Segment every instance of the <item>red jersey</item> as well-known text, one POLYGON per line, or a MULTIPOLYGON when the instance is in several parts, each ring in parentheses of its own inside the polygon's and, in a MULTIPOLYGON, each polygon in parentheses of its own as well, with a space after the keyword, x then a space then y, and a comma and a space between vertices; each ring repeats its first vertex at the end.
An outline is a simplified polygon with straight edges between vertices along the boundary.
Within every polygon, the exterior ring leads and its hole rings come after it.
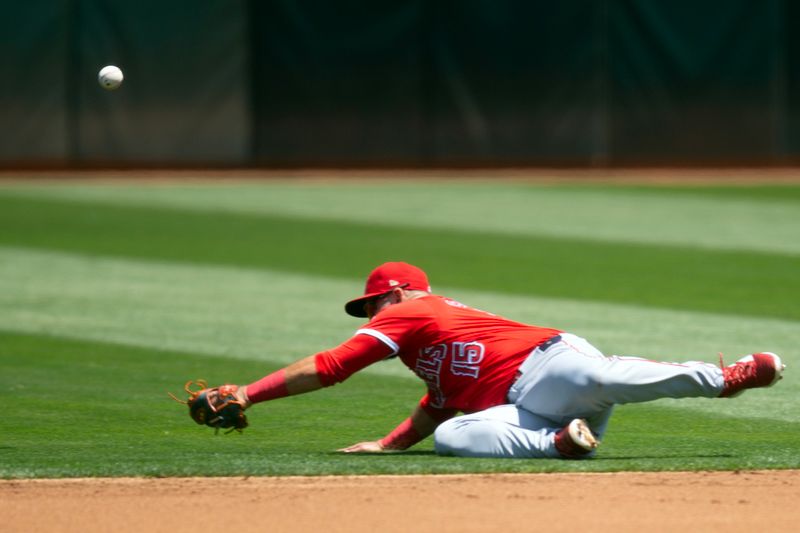
POLYGON ((469 307, 445 297, 430 295, 386 307, 355 334, 375 337, 392 350, 409 368, 427 384, 428 394, 419 402, 423 408, 452 409, 469 413, 506 403, 506 395, 518 367, 536 346, 563 331, 555 329, 533 326, 513 321, 469 307))

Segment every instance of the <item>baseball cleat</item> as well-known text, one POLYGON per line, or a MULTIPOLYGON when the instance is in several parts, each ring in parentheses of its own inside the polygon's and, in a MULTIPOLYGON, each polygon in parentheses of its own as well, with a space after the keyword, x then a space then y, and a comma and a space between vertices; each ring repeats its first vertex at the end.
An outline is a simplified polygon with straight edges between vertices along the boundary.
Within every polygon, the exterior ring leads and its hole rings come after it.
POLYGON ((585 420, 581 419, 574 419, 565 427, 556 433, 555 440, 555 447, 562 457, 567 458, 579 458, 588 455, 598 447, 600 443, 589 427, 585 420))
POLYGON ((724 388, 719 397, 733 397, 739 395, 746 389, 772 386, 781 379, 785 366, 781 361, 780 357, 770 352, 763 352, 745 356, 732 365, 722 366, 722 356, 720 360, 724 379, 724 388))

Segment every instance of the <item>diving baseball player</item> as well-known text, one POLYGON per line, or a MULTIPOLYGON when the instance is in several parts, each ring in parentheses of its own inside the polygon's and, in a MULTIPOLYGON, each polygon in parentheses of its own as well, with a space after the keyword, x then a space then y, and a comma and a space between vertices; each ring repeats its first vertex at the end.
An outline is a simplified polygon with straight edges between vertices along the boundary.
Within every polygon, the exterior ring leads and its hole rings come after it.
POLYGON ((242 411, 254 404, 334 385, 375 362, 397 357, 425 383, 427 391, 409 417, 381 439, 354 444, 339 451, 348 452, 377 452, 405 449, 433 434, 437 454, 477 457, 583 458, 594 454, 616 404, 644 402, 661 398, 732 397, 749 388, 770 386, 780 379, 785 366, 777 355, 767 352, 749 355, 726 367, 700 362, 659 362, 633 357, 605 356, 584 339, 561 330, 516 322, 432 293, 425 272, 404 262, 391 262, 378 266, 368 277, 364 294, 344 305, 348 314, 369 319, 346 343, 307 357, 246 386, 228 385, 212 389, 190 390, 190 413, 197 422, 216 427, 244 428, 247 424, 242 411))

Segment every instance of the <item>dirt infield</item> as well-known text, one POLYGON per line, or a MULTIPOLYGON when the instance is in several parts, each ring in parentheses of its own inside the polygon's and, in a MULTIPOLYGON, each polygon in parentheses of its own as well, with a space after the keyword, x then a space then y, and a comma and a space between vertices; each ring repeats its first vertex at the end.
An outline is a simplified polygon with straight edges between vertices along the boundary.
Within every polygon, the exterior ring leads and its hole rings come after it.
POLYGON ((190 531, 341 532, 414 532, 571 531, 726 531, 796 531, 800 517, 800 471, 759 471, 747 472, 564 474, 437 476, 351 476, 339 477, 108 479, 12 480, 0 481, 0 529, 5 532, 186 532, 190 531))
POLYGON ((250 169, 163 168, 49 169, 24 169, 0 168, 0 183, 15 184, 36 182, 40 184, 77 182, 139 184, 217 183, 222 184, 282 181, 297 183, 361 182, 365 183, 425 181, 528 182, 538 184, 586 184, 590 183, 632 185, 771 185, 794 185, 800 183, 800 167, 653 167, 631 168, 522 168, 332 168, 250 169))

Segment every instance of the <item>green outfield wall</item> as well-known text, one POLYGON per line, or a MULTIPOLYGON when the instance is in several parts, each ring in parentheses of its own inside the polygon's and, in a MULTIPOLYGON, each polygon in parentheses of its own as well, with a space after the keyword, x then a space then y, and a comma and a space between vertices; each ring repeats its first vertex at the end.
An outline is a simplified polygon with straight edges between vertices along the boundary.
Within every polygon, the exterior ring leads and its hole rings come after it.
POLYGON ((787 0, 337 0, 28 0, 21 2, 4 1, 0 25, 0 166, 246 166, 269 167, 320 166, 461 166, 564 165, 594 167, 625 165, 794 164, 800 159, 800 3, 787 0), (127 75, 122 89, 104 92, 96 83, 96 72, 106 64, 118 64, 127 75))

